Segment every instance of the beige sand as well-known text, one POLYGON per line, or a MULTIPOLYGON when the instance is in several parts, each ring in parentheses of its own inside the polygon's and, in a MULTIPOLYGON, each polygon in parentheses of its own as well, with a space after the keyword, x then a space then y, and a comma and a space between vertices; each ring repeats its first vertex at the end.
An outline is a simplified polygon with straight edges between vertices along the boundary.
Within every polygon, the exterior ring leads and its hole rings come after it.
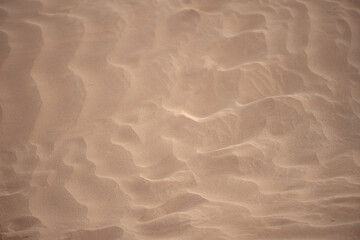
POLYGON ((172 240, 360 240, 360 1, 356 0, 8 0, 0 0, 0 128, 0 239, 135 240, 167 239, 172 240))

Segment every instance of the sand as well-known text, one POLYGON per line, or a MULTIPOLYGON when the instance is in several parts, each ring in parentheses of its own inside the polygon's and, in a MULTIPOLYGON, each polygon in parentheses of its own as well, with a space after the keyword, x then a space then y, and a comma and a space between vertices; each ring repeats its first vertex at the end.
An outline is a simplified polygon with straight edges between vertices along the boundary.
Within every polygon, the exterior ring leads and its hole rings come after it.
POLYGON ((186 240, 360 240, 360 1, 356 0, 60 0, 0 0, 0 240, 37 240, 151 240, 155 239, 186 240))

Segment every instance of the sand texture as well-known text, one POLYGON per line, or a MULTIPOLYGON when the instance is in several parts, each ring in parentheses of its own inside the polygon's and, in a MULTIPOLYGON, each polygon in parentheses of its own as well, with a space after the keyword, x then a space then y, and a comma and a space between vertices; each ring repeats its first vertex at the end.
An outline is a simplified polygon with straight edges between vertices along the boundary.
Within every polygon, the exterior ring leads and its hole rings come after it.
POLYGON ((360 0, 0 0, 0 240, 7 240, 248 240, 359 240, 360 234, 360 0))

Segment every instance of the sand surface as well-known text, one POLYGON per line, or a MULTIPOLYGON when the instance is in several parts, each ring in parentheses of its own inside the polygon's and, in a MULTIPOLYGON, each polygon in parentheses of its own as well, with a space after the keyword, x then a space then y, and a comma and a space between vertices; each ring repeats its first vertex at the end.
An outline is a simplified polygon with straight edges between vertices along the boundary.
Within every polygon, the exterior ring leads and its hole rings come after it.
POLYGON ((0 239, 5 240, 116 240, 318 240, 358 240, 360 236, 360 0, 27 0, 0 0, 0 239))

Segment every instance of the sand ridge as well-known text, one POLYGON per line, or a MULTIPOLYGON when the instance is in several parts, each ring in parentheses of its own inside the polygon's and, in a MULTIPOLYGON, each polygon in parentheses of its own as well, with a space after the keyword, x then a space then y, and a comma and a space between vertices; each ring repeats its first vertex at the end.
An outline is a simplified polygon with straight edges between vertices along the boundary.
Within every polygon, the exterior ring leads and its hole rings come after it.
POLYGON ((165 239, 208 240, 333 239, 358 239, 360 235, 360 100, 360 2, 355 0, 173 0, 67 0, 61 1, 39 0, 1 0, 0 8, 0 239, 135 240, 165 239))

